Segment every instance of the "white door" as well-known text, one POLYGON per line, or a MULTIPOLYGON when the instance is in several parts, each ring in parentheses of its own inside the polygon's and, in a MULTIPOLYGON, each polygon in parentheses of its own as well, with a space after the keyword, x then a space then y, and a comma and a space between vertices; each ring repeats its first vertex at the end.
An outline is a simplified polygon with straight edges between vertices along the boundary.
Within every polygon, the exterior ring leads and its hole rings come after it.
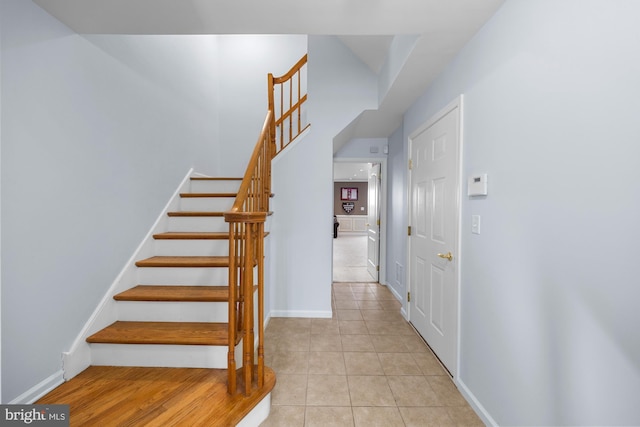
POLYGON ((409 249, 410 321, 454 377, 457 364, 458 276, 458 244, 459 200, 460 104, 456 102, 436 116, 410 138, 410 218, 411 234, 409 238, 409 249))
POLYGON ((379 196, 380 186, 380 164, 374 164, 369 168, 368 179, 368 198, 367 245, 367 271, 377 283, 379 279, 379 262, 380 228, 379 196))

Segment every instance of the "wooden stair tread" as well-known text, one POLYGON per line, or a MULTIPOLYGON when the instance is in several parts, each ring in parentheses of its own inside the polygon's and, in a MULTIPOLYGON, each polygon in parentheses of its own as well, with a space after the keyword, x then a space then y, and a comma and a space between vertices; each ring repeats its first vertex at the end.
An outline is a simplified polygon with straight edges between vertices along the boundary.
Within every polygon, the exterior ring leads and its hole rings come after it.
POLYGON ((229 238, 229 232, 163 232, 165 233, 154 234, 154 239, 161 240, 224 240, 229 238))
POLYGON ((115 344, 150 344, 173 345, 228 345, 228 325, 224 323, 192 322, 145 322, 117 321, 87 338, 87 342, 92 343, 115 344))
MULTIPOLYGON (((229 236, 229 232, 163 232, 165 233, 153 234, 154 239, 159 240, 228 240, 229 236)), ((264 235, 265 237, 269 235, 269 232, 265 232, 264 235)))
MULTIPOLYGON (((70 404, 70 425, 75 426, 123 425, 189 426, 227 427, 236 425, 273 390, 276 382, 275 372, 266 365, 264 387, 254 389, 248 396, 244 395, 243 381, 238 382, 238 394, 232 395, 227 394, 227 369, 90 366, 84 371, 60 385, 37 400, 36 404, 70 404)), ((242 371, 238 369, 236 375, 240 379, 242 371)))
POLYGON ((225 198, 225 197, 229 198, 233 198, 237 196, 237 193, 180 193, 180 197, 185 198, 225 198))
POLYGON ((234 177, 190 177, 190 179, 196 181, 196 180, 209 181, 242 181, 243 179, 244 178, 234 177))
POLYGON ((173 212, 168 212, 167 215, 171 217, 220 217, 224 216, 224 212, 218 212, 196 211, 175 211, 173 212))
POLYGON ((135 266, 142 267, 228 267, 229 263, 229 256, 155 256, 143 260, 137 261, 135 266))
POLYGON ((120 301, 168 301, 191 302, 227 302, 229 289, 227 286, 195 286, 173 285, 139 285, 114 296, 114 299, 120 301))

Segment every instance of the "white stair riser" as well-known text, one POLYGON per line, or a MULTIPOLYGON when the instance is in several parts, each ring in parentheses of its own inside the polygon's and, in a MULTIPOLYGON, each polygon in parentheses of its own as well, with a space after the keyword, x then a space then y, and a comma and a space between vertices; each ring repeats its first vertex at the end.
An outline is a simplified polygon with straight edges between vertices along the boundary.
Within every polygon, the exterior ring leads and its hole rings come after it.
POLYGON ((154 241, 155 247, 154 254, 158 256, 227 256, 229 251, 229 240, 191 240, 169 239, 158 239, 154 241))
POLYGON ((138 284, 175 285, 204 285, 223 286, 228 284, 228 268, 224 267, 209 268, 183 267, 142 267, 138 269, 138 284))
POLYGON ((206 211, 222 212, 229 211, 233 205, 235 198, 233 197, 181 197, 180 202, 180 210, 185 211, 201 211, 208 212, 206 211))
POLYGON ((240 186, 241 180, 191 180, 190 185, 190 192, 195 193, 216 193, 237 192, 240 186))
MULTIPOLYGON (((228 348, 224 346, 182 345, 164 345, 146 344, 142 345, 132 344, 91 344, 91 364, 99 366, 135 366, 158 367, 181 367, 226 369, 228 348)), ((235 357, 237 367, 242 367, 241 346, 236 346, 235 357)))
POLYGON ((118 319, 122 321, 147 321, 170 322, 211 322, 224 323, 228 322, 228 302, 167 302, 145 301, 118 301, 118 319))
POLYGON ((229 232, 229 224, 225 222, 223 217, 169 217, 167 231, 192 231, 215 232, 229 232))

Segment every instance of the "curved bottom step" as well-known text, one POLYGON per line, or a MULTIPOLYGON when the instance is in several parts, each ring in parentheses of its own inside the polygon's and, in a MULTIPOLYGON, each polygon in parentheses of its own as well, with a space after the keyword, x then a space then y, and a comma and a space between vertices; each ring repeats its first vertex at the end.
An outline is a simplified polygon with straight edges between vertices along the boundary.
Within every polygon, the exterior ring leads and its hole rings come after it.
POLYGON ((270 394, 275 385, 276 379, 274 371, 266 366, 264 386, 260 389, 256 389, 247 397, 240 391, 231 397, 227 392, 227 370, 207 369, 167 368, 90 366, 84 371, 39 399, 36 404, 70 404, 70 425, 188 425, 257 427, 268 416, 270 407, 270 394))

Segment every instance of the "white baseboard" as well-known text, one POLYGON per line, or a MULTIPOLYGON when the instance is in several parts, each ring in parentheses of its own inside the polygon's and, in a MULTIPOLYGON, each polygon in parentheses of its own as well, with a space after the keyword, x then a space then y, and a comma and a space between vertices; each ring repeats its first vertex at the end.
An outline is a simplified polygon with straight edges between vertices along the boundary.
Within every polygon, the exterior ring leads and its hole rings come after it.
POLYGON ((498 426, 497 422, 495 421, 484 407, 461 379, 457 378, 455 381, 458 388, 460 392, 465 399, 476 413, 481 419, 485 425, 490 426, 498 426))
POLYGON ((31 404, 64 382, 63 375, 63 371, 59 370, 38 384, 34 386, 19 396, 12 400, 9 404, 31 404))
POLYGON ((334 314, 330 311, 315 311, 293 310, 272 310, 269 317, 289 317, 312 318, 331 318, 334 314))

